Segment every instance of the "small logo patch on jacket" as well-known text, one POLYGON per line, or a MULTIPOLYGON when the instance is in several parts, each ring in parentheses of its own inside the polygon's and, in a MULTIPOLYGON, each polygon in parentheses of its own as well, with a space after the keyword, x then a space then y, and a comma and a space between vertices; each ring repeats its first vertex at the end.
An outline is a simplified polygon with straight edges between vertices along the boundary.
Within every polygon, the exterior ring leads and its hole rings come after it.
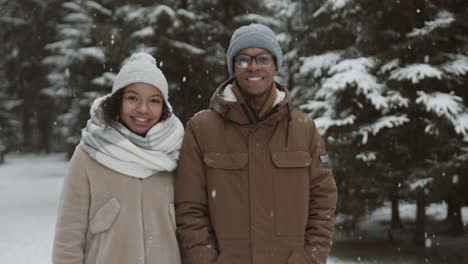
POLYGON ((320 159, 322 164, 327 164, 329 163, 329 159, 328 154, 324 154, 326 155, 320 155, 320 159))

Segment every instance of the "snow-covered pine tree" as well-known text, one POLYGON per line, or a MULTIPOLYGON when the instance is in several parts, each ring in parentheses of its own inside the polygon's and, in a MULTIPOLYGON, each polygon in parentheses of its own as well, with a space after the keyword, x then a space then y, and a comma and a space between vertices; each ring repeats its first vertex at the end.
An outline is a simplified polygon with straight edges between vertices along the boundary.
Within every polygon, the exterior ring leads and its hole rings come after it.
MULTIPOLYGON (((467 133, 466 91, 461 90, 466 78, 466 37, 460 32, 466 32, 466 22, 460 18, 467 13, 466 3, 459 1, 381 1, 349 0, 345 1, 327 1, 311 16, 316 18, 311 34, 314 38, 306 40, 311 43, 322 41, 317 36, 336 33, 333 38, 340 40, 341 47, 327 50, 317 50, 313 56, 305 56, 297 78, 302 84, 299 94, 309 101, 301 106, 316 117, 317 126, 328 136, 331 151, 340 152, 335 158, 338 167, 335 171, 342 195, 348 203, 340 208, 352 208, 351 204, 359 195, 360 189, 378 185, 374 190, 387 193, 395 192, 396 187, 422 186, 421 183, 430 183, 440 177, 431 178, 429 169, 433 164, 451 158, 443 153, 458 155, 463 145, 463 138, 467 133), (352 42, 346 42, 351 35, 352 42)), ((436 184, 431 192, 447 192, 436 184)), ((419 205, 425 207, 421 196, 419 205)), ((426 192, 416 190, 420 195, 426 192)), ((425 219, 423 213, 419 219, 425 219)))
POLYGON ((48 103, 47 98, 41 96, 41 91, 46 85, 45 74, 47 70, 41 63, 43 55, 43 48, 54 36, 54 28, 55 18, 58 17, 57 7, 61 0, 37 1, 19 0, 21 1, 0 1, 0 24, 1 28, 0 35, 2 42, 0 53, 1 58, 0 67, 2 71, 0 75, 2 81, 0 91, 7 101, 2 101, 2 107, 8 114, 7 123, 2 124, 2 130, 14 131, 13 135, 5 141, 9 148, 22 151, 49 151, 52 137, 49 132, 52 122, 44 108, 48 103))
MULTIPOLYGON (((372 74, 379 63, 377 58, 365 54, 354 47, 358 37, 358 31, 353 27, 359 27, 359 19, 356 8, 344 1, 326 1, 314 9, 310 15, 304 17, 303 25, 304 31, 298 41, 300 58, 296 58, 302 64, 294 77, 297 84, 294 93, 295 103, 314 117, 316 124, 320 131, 326 137, 334 168, 334 172, 341 195, 338 212, 349 217, 352 226, 368 211, 381 205, 384 199, 382 195, 383 181, 379 178, 382 165, 377 162, 377 152, 374 146, 369 143, 369 136, 386 127, 402 121, 397 117, 389 116, 385 119, 383 113, 393 103, 386 96, 382 95, 382 83, 372 74), (364 134, 358 134, 359 129, 364 134)), ((299 8, 306 11, 311 9, 299 8)))
POLYGON ((68 145, 66 149, 70 154, 73 150, 73 146, 79 143, 80 131, 88 117, 89 106, 94 99, 108 91, 108 87, 101 89, 104 76, 111 79, 112 75, 106 75, 106 71, 112 71, 112 65, 107 64, 106 48, 113 45, 112 35, 115 30, 113 23, 112 11, 95 1, 76 0, 64 2, 62 6, 65 13, 60 22, 56 27, 58 38, 55 42, 48 44, 46 48, 50 51, 51 55, 44 58, 43 63, 52 69, 47 76, 50 86, 42 92, 53 99, 56 118, 56 135, 68 145))
MULTIPOLYGON (((388 76, 386 81, 389 87, 402 93, 409 101, 408 107, 402 110, 409 118, 411 122, 401 128, 401 133, 412 135, 408 150, 410 158, 409 167, 414 169, 408 174, 410 182, 414 184, 423 182, 428 184, 424 185, 420 184, 417 193, 418 207, 418 219, 415 240, 418 244, 424 244, 426 232, 423 225, 425 201, 429 199, 445 199, 455 213, 461 215, 459 197, 464 195, 459 189, 453 186, 453 178, 456 174, 456 167, 441 166, 440 164, 449 164, 460 157, 467 143, 464 139, 468 134, 468 124, 467 93, 464 87, 468 76, 467 40, 466 35, 468 28, 464 18, 468 13, 468 3, 464 1, 433 1, 416 2, 410 12, 406 7, 408 21, 406 30, 399 32, 401 36, 395 44, 388 48, 388 52, 382 53, 382 57, 393 62, 391 67, 384 73, 388 76)), ((457 223, 452 221, 451 229, 456 229, 457 223)))

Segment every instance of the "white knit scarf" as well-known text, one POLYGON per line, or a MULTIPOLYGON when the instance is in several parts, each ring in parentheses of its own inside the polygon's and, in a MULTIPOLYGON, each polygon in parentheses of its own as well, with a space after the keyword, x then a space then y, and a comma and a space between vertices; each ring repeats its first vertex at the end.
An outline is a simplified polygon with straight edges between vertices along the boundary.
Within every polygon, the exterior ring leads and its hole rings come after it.
POLYGON ((87 125, 82 131, 82 135, 80 144, 81 148, 99 163, 113 170, 126 175, 139 178, 145 178, 150 176, 159 171, 172 171, 176 169, 181 145, 184 132, 183 126, 178 118, 173 114, 169 118, 154 125, 147 133, 145 137, 135 134, 119 122, 115 122, 110 126, 104 121, 101 103, 107 96, 94 100, 90 112, 90 118, 87 123, 87 125))

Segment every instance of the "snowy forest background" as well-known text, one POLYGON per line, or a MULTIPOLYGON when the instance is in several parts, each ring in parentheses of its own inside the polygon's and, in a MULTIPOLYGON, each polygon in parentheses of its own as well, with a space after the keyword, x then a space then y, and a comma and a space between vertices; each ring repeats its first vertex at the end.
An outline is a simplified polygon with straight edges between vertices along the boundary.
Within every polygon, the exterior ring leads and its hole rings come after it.
MULTIPOLYGON (((170 85, 170 97, 176 113, 184 123, 195 113, 206 107, 215 88, 228 77, 225 62, 225 53, 232 31, 242 25, 257 21, 270 26, 276 33, 284 53, 284 69, 276 79, 291 90, 294 105, 312 116, 326 141, 339 190, 339 229, 353 230, 364 216, 383 206, 392 207, 388 230, 407 230, 399 215, 401 202, 413 202, 417 205, 415 223, 411 225, 412 241, 422 246, 426 245, 429 220, 425 210, 430 203, 444 203, 447 209, 442 232, 466 238, 467 223, 463 221, 462 208, 468 205, 468 109, 468 0, 285 0, 263 1, 198 0, 132 1, 108 0, 97 1, 85 0, 20 0, 14 1, 0 0, 0 164, 7 153, 70 153, 79 141, 80 129, 84 127, 91 102, 96 98, 109 92, 113 79, 126 58, 135 51, 146 50, 155 56, 170 85)), ((388 232, 389 239, 394 240, 394 233, 388 232)))

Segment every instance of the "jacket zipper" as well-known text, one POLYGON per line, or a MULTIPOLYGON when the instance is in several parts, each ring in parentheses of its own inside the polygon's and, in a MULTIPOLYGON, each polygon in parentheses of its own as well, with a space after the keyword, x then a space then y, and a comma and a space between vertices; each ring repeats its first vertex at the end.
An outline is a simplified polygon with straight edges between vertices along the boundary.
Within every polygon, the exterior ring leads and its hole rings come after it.
POLYGON ((249 124, 254 124, 254 119, 252 117, 245 104, 241 104, 241 106, 243 110, 249 121, 249 124))

